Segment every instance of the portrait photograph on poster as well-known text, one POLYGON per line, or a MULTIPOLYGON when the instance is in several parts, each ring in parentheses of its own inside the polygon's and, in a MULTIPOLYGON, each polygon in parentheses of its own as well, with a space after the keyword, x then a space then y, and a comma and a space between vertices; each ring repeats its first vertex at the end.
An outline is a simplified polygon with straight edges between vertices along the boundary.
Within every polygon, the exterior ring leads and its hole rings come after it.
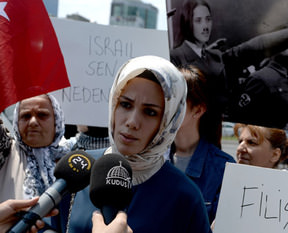
POLYGON ((238 0, 234 1, 226 0, 166 0, 167 18, 170 59, 172 63, 179 67, 196 66, 206 77, 208 88, 208 105, 215 119, 227 121, 258 125, 274 128, 287 129, 288 121, 288 0, 238 0))

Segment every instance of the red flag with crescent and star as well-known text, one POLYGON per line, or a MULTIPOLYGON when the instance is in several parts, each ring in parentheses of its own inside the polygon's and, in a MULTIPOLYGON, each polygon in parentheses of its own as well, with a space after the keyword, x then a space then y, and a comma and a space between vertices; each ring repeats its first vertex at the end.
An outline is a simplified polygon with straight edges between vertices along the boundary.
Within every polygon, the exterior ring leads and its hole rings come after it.
POLYGON ((0 113, 7 107, 23 99, 61 89, 70 86, 63 56, 54 29, 42 0, 0 0, 0 93, 0 113))

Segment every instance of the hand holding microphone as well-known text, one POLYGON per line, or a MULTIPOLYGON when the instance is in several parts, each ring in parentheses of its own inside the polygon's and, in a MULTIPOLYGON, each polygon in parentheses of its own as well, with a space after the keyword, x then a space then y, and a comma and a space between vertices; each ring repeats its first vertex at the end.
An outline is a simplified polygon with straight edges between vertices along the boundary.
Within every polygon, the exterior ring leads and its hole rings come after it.
POLYGON ((103 217, 101 213, 97 211, 94 211, 92 219, 93 224, 92 233, 133 233, 132 229, 128 226, 127 221, 127 215, 125 212, 121 211, 119 211, 115 218, 112 222, 107 225, 104 222, 104 221, 103 217))
POLYGON ((116 154, 107 154, 96 160, 92 168, 90 182, 90 198, 92 202, 96 207, 100 209, 103 215, 105 223, 108 224, 113 221, 117 214, 119 210, 125 211, 129 204, 131 200, 132 196, 132 170, 127 160, 123 156, 116 154))
MULTIPOLYGON (((15 214, 25 210, 35 205, 39 199, 39 197, 35 197, 35 198, 28 200, 12 200, 14 199, 7 200, 1 203, 0 204, 0 233, 5 232, 11 228, 17 221, 19 219, 15 214)), ((35 232, 35 233, 40 229, 44 227, 45 223, 41 220, 37 220, 35 224, 35 225, 31 226, 29 233, 30 232, 35 232)), ((59 211, 57 209, 53 209, 49 214, 49 216, 53 216, 58 214, 59 211)))
POLYGON ((60 159, 55 168, 54 174, 56 178, 56 180, 40 197, 36 205, 35 205, 27 212, 23 215, 22 219, 9 230, 8 233, 23 233, 27 231, 37 220, 42 218, 58 205, 64 195, 69 192, 74 193, 79 191, 85 188, 89 184, 90 180, 90 175, 92 166, 95 160, 85 152, 80 150, 78 151, 73 151, 69 153, 60 159))

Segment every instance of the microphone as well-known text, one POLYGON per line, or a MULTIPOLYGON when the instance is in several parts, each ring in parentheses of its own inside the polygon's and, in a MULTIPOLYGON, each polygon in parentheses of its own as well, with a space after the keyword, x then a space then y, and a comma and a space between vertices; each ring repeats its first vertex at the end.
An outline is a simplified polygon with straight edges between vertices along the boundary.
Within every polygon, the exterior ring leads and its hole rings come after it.
POLYGON ((132 198, 132 170, 127 160, 121 155, 111 153, 113 154, 106 154, 96 160, 92 168, 90 180, 90 188, 89 193, 90 195, 90 199, 95 206, 100 209, 103 215, 105 224, 109 224, 116 216, 119 210, 125 211, 129 204, 132 198))
POLYGON ((40 197, 36 205, 35 205, 25 213, 21 219, 7 232, 10 233, 23 233, 30 229, 30 228, 37 220, 42 218, 48 214, 55 206, 59 204, 63 196, 69 192, 74 193, 79 191, 83 189, 89 185, 90 179, 91 169, 95 159, 82 150, 72 151, 67 154, 61 158, 58 162, 55 167, 54 173, 56 180, 40 197))

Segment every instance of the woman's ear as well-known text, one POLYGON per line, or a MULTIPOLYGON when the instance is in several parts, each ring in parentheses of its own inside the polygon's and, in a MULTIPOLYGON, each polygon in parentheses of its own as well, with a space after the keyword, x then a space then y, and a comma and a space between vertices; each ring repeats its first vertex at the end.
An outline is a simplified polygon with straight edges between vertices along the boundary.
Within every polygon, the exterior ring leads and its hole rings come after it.
POLYGON ((279 161, 281 156, 281 152, 280 148, 277 148, 273 150, 273 153, 271 158, 270 161, 275 164, 279 161))
POLYGON ((198 118, 200 119, 204 113, 205 113, 207 109, 205 105, 200 105, 202 104, 195 106, 194 108, 194 112, 193 116, 194 118, 198 118))

